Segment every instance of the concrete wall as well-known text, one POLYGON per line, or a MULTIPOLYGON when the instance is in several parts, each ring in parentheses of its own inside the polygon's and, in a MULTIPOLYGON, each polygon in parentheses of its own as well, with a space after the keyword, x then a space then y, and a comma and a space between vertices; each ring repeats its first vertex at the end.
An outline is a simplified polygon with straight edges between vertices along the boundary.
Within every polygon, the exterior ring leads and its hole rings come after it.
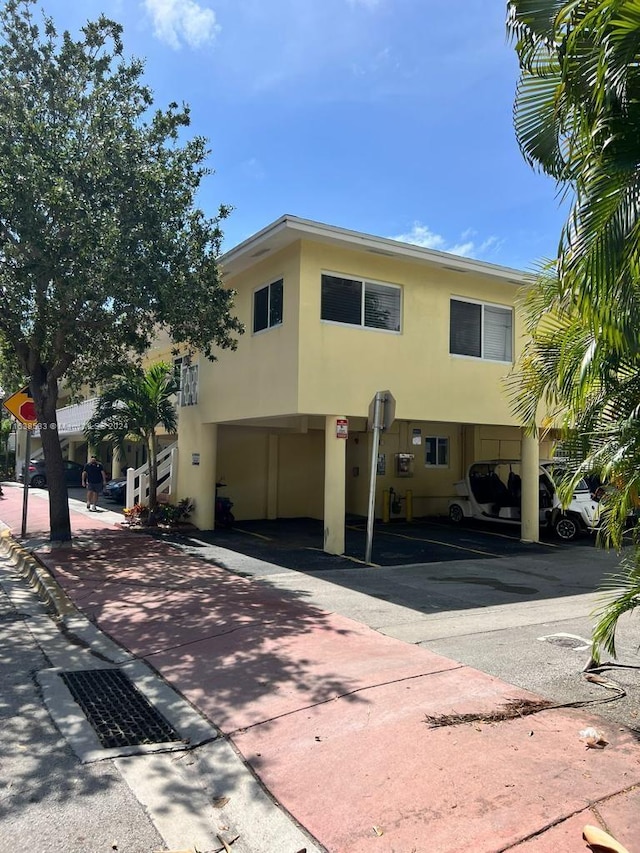
MULTIPOLYGON (((404 420, 457 422, 516 425, 501 383, 512 365, 449 355, 449 298, 457 296, 509 306, 513 305, 518 289, 516 285, 484 276, 467 274, 369 253, 346 250, 307 241, 302 244, 300 326, 300 411, 312 413, 344 411, 351 415, 364 415, 376 390, 390 389, 397 401, 396 418, 404 420), (400 333, 328 323, 320 321, 321 277, 322 271, 398 285, 402 287, 402 327, 400 333)), ((522 325, 515 315, 515 354, 522 348, 522 325)))

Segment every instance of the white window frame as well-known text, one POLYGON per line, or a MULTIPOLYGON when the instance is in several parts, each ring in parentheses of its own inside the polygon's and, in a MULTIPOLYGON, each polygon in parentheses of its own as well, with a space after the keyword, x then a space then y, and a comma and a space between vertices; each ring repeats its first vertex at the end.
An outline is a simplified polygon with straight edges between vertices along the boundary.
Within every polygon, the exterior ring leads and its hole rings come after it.
MULTIPOLYGON (((322 270, 320 280, 320 298, 322 306, 322 280, 324 276, 329 276, 353 281, 362 285, 361 296, 360 321, 358 324, 320 318, 322 323, 349 328, 365 329, 369 331, 397 335, 402 334, 403 306, 403 287, 398 284, 380 281, 347 273, 326 270, 322 270), (367 325, 365 323, 366 289, 367 284, 399 291, 399 330, 388 329, 367 325)), ((322 307, 319 313, 322 314, 322 307)))
POLYGON ((182 369, 185 362, 185 356, 177 356, 173 358, 173 375, 179 386, 178 391, 178 395, 181 389, 182 383, 182 369))
POLYGON ((477 305, 481 306, 481 355, 478 356, 452 352, 451 351, 449 342, 449 354, 455 358, 472 359, 478 361, 487 361, 495 363, 510 364, 514 364, 514 336, 515 314, 513 306, 451 295, 449 299, 449 336, 451 333, 451 303, 454 301, 477 305), (485 308, 498 308, 510 312, 511 318, 511 359, 497 359, 489 357, 485 355, 485 308))
POLYGON ((199 367, 197 362, 187 364, 183 362, 181 368, 180 407, 194 406, 198 404, 199 367))
POLYGON ((284 313, 284 276, 273 278, 268 284, 263 284, 255 288, 252 293, 252 301, 251 305, 252 313, 251 324, 252 334, 257 335, 262 334, 274 328, 278 328, 283 325, 284 313), (267 326, 258 330, 254 330, 255 322, 255 305, 256 295, 263 290, 267 290, 267 326), (271 288, 277 284, 282 284, 282 308, 280 321, 276 323, 271 324, 271 288))
POLYGON ((424 465, 428 468, 450 468, 450 440, 449 436, 442 436, 428 435, 424 437, 425 452, 424 465), (427 450, 429 443, 435 441, 435 454, 436 462, 434 463, 427 462, 427 450), (446 450, 446 463, 441 463, 437 461, 439 458, 439 448, 441 443, 444 443, 446 450))

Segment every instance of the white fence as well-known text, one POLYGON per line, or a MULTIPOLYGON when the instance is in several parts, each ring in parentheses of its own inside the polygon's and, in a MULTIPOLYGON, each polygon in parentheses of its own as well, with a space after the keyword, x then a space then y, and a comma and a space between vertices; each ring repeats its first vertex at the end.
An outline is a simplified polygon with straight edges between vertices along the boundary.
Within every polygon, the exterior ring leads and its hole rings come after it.
MULTIPOLYGON (((159 499, 167 499, 176 494, 178 466, 178 447, 176 442, 166 447, 158 453, 158 478, 156 493, 159 499)), ((136 503, 143 504, 148 504, 149 492, 149 467, 147 463, 137 469, 127 468, 126 507, 133 507, 136 503)))

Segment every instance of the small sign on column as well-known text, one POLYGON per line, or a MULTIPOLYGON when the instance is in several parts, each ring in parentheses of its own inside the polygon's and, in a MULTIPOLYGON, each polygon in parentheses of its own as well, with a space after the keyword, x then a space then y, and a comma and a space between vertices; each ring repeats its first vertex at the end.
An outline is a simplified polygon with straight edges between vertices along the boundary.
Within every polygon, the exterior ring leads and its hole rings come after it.
POLYGON ((348 438, 348 419, 336 419, 336 437, 346 439, 348 438))

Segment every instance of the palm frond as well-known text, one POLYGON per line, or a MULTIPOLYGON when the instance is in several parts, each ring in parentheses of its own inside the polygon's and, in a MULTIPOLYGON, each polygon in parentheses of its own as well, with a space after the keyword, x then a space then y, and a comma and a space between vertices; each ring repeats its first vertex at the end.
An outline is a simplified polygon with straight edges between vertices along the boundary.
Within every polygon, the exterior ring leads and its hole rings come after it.
POLYGON ((596 621, 592 636, 593 645, 592 654, 595 660, 599 660, 600 649, 604 648, 614 659, 617 655, 616 648, 616 631, 619 620, 625 613, 630 613, 640 606, 640 565, 637 554, 633 559, 623 560, 620 572, 608 576, 604 584, 599 607, 593 614, 596 621))

